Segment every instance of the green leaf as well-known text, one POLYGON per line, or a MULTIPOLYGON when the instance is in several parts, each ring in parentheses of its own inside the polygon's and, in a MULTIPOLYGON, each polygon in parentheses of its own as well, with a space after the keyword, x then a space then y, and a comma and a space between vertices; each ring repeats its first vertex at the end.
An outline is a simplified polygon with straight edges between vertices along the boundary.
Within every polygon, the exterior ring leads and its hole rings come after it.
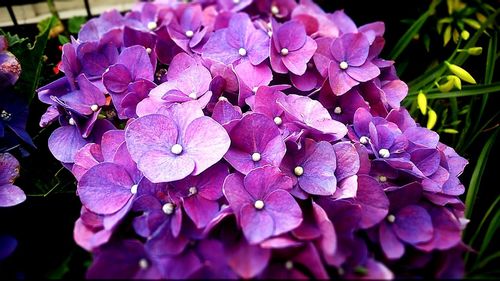
MULTIPOLYGON (((437 99, 453 97, 457 97, 457 98, 461 97, 481 95, 492 93, 500 91, 500 82, 496 82, 488 85, 472 85, 464 86, 461 91, 451 91, 446 93, 442 93, 437 89, 429 90, 426 95, 428 100, 433 99, 437 99)), ((416 98, 418 91, 416 92, 410 92, 406 98, 407 99, 412 100, 416 98)))
POLYGON ((469 185, 467 192, 465 203, 466 208, 465 213, 465 218, 470 218, 473 210, 474 210, 474 205, 476 201, 477 195, 479 190, 482 177, 491 150, 496 139, 497 133, 500 131, 497 128, 491 137, 488 140, 484 146, 480 154, 473 172, 469 185))
POLYGON ((494 209, 495 209, 500 202, 500 197, 498 197, 491 205, 483 216, 483 217, 480 223, 476 229, 473 235, 467 244, 472 245, 474 244, 481 233, 481 231, 486 222, 489 218, 494 209))
POLYGON ((63 45, 67 43, 71 41, 66 36, 59 34, 58 37, 59 42, 62 46, 63 45))
POLYGON ((495 233, 497 232, 500 227, 500 210, 498 210, 495 215, 491 221, 482 241, 482 245, 481 245, 478 257, 478 260, 482 260, 481 258, 486 250, 490 245, 490 243, 493 237, 495 237, 495 233))
POLYGON ((16 44, 21 44, 25 41, 29 39, 27 38, 20 38, 18 35, 18 34, 11 35, 9 32, 5 33, 4 31, 0 29, 0 34, 2 34, 6 38, 8 42, 9 48, 10 50, 13 46, 14 48, 16 44))
POLYGON ((413 39, 419 32, 422 27, 430 16, 435 13, 435 8, 442 0, 433 0, 428 10, 420 16, 399 40, 394 47, 390 53, 388 57, 392 60, 396 60, 402 52, 403 52, 413 39))
POLYGON ((87 20, 87 18, 83 16, 75 16, 68 19, 68 31, 73 34, 78 34, 79 30, 80 32, 81 27, 87 20))
POLYGON ((38 86, 42 65, 42 58, 44 54, 47 43, 52 22, 55 18, 52 17, 49 23, 46 25, 45 30, 36 36, 35 41, 33 45, 28 42, 28 40, 23 40, 14 45, 9 49, 18 59, 20 61, 22 70, 20 78, 15 87, 18 92, 23 94, 29 98, 27 99, 31 102, 35 94, 35 91, 38 86))

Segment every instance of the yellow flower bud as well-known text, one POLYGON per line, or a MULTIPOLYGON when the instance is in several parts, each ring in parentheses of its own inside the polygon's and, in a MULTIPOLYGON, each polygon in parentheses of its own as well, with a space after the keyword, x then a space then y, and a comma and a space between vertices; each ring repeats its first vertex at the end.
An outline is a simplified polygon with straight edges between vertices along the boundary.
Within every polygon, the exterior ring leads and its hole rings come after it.
POLYGON ((426 115, 427 111, 427 99, 423 91, 419 91, 417 98, 417 104, 420 110, 423 115, 426 115))
POLYGON ((449 128, 445 129, 444 128, 443 132, 451 134, 457 134, 458 132, 457 130, 449 128))
POLYGON ((446 66, 447 65, 451 72, 457 76, 462 80, 472 84, 476 84, 476 82, 474 78, 464 69, 454 64, 450 64, 449 62, 445 61, 446 66))
POLYGON ((470 34, 467 30, 463 30, 460 35, 462 38, 462 39, 467 40, 469 39, 470 35, 470 34))
POLYGON ((436 112, 429 108, 428 113, 427 127, 428 129, 432 129, 435 125, 437 121, 437 116, 436 112))
POLYGON ((477 56, 482 54, 482 47, 474 47, 467 49, 467 53, 470 55, 472 55, 477 56))
POLYGON ((446 82, 441 84, 437 84, 438 89, 442 92, 448 92, 452 90, 455 84, 454 85, 454 80, 447 77, 447 78, 446 82))
POLYGON ((460 90, 462 89, 461 82, 460 78, 454 75, 450 75, 446 77, 448 78, 448 79, 453 81, 453 83, 456 88, 460 90))
POLYGON ((477 30, 481 28, 481 24, 477 21, 472 19, 466 18, 464 18, 463 21, 464 22, 468 25, 477 30))

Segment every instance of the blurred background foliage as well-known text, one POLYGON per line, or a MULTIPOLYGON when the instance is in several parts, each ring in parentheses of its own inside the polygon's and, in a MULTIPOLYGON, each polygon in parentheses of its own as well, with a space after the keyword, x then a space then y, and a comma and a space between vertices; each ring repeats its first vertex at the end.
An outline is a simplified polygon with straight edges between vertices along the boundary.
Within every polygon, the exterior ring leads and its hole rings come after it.
MULTIPOLYGON (((498 16, 500 10, 498 1, 464 0, 399 1, 342 0, 316 0, 328 13, 342 8, 358 25, 383 20, 386 26, 385 38, 386 45, 380 57, 393 60, 401 80, 409 85, 409 93, 403 103, 417 122, 439 133, 442 142, 452 147, 470 162, 460 179, 467 189, 462 199, 466 204, 466 216, 470 221, 464 233, 463 240, 471 249, 465 256, 467 278, 494 278, 500 276, 500 269, 496 266, 500 260, 500 248, 497 241, 500 225, 500 198, 499 185, 495 176, 498 158, 489 156, 499 155, 497 138, 500 124, 499 107, 500 84, 497 71, 499 31, 498 16)), ((28 201, 15 207, 0 209, 0 234, 9 233, 19 240, 18 249, 11 257, 0 263, 0 276, 18 279, 32 278, 81 279, 90 261, 90 255, 76 245, 72 238, 73 225, 80 212, 80 202, 75 195, 76 181, 47 150, 47 140, 56 125, 41 129, 37 124, 46 107, 34 97, 36 88, 52 81, 61 76, 58 67, 61 56, 61 46, 77 34, 80 27, 89 18, 82 16, 61 20, 53 6, 52 17, 33 25, 24 25, 2 28, 0 32, 8 37, 11 51, 20 59, 23 72, 15 90, 31 102, 27 130, 33 138, 37 149, 21 146, 10 149, 21 161, 21 176, 16 182, 28 195, 28 201)), ((54 1, 47 1, 50 7, 54 1)))

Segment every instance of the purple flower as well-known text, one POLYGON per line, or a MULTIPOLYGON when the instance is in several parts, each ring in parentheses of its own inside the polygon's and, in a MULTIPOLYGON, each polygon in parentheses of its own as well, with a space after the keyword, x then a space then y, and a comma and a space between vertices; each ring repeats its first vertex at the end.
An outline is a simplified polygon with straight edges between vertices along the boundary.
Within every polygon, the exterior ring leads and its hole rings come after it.
POLYGON ((360 204, 362 208, 362 215, 360 223, 360 228, 369 228, 379 223, 388 215, 390 202, 381 186, 379 185, 378 181, 369 176, 361 175, 358 178, 358 187, 356 197, 356 202, 360 204))
POLYGON ((267 65, 261 64, 257 66, 253 66, 248 62, 243 62, 234 67, 234 68, 238 78, 239 89, 238 100, 238 106, 244 106, 247 98, 255 94, 260 86, 266 86, 270 83, 273 78, 272 72, 267 65))
POLYGON ((317 101, 305 96, 293 95, 293 94, 282 97, 277 100, 278 104, 282 107, 284 113, 283 123, 288 126, 291 131, 295 130, 296 131, 303 129, 315 139, 330 141, 341 139, 347 132, 345 125, 337 121, 333 120, 327 110, 317 101))
POLYGON ((278 168, 270 166, 264 166, 250 171, 245 177, 240 174, 231 174, 225 180, 223 189, 230 206, 233 210, 247 240, 252 244, 260 243, 267 238, 281 234, 294 229, 302 223, 302 213, 300 208, 293 197, 289 194, 292 184, 291 179, 280 172, 278 168))
POLYGON ((19 175, 19 170, 20 166, 18 160, 14 156, 9 153, 0 153, 0 207, 8 207, 16 205, 21 203, 26 200, 26 196, 24 192, 17 186, 13 184, 15 180, 19 175))
POLYGON ((233 127, 229 133, 231 140, 231 146, 224 157, 236 170, 244 174, 248 174, 252 169, 266 165, 272 165, 278 167, 285 154, 286 148, 279 130, 271 118, 259 113, 251 113, 246 115, 233 127))
POLYGON ((212 118, 204 116, 196 101, 189 103, 177 104, 165 110, 164 114, 153 114, 144 116, 135 120, 128 125, 125 132, 126 143, 132 157, 146 177, 153 182, 168 182, 182 179, 189 175, 197 175, 216 163, 223 157, 230 145, 230 139, 225 129, 212 118))
POLYGON ((340 96, 334 95, 330 87, 321 87, 320 94, 318 99, 324 107, 328 109, 333 119, 346 124, 352 124, 353 122, 355 112, 359 108, 364 108, 370 110, 369 106, 361 95, 357 89, 352 89, 343 95, 340 96))
POLYGON ((173 41, 183 50, 188 53, 189 53, 196 48, 199 48, 207 33, 207 27, 202 27, 202 20, 203 14, 202 9, 200 5, 191 5, 186 7, 179 16, 177 20, 174 20, 169 24, 167 29, 173 41))
POLYGON ((302 75, 306 72, 307 64, 314 54, 317 48, 317 45, 315 41, 307 35, 304 27, 300 22, 292 20, 280 25, 273 20, 273 34, 271 42, 271 49, 270 58, 272 69, 278 73, 288 73, 288 71, 296 75, 302 75))
POLYGON ((270 41, 268 35, 262 30, 255 28, 251 20, 247 14, 243 13, 237 13, 232 16, 230 20, 227 28, 220 29, 214 32, 202 49, 202 58, 221 62, 227 65, 233 63, 237 64, 243 61, 248 61, 255 66, 263 62, 269 55, 269 47, 270 41))
POLYGON ((384 221, 380 224, 379 229, 380 244, 386 256, 391 259, 396 259, 401 257, 405 251, 405 244, 415 245, 416 244, 429 241, 433 236, 434 230, 431 217, 425 208, 418 204, 421 197, 422 189, 418 183, 411 183, 406 185, 388 193, 388 197, 390 201, 389 213, 384 221))
POLYGON ((335 152, 331 144, 325 141, 317 142, 311 139, 305 139, 302 149, 298 150, 289 149, 281 164, 281 170, 294 180, 294 184, 301 188, 300 189, 308 194, 325 196, 334 194, 337 186, 337 180, 335 176, 335 172, 337 165, 335 152))
POLYGON ((171 184, 173 190, 172 193, 179 197, 182 201, 182 205, 187 215, 188 215, 198 228, 204 228, 215 216, 219 210, 219 203, 216 201, 223 196, 222 189, 223 183, 227 175, 229 175, 229 171, 227 166, 221 163, 218 163, 209 168, 198 176, 189 176, 179 181, 173 182, 171 184))
POLYGON ((21 98, 18 93, 13 92, 9 89, 0 89, 1 91, 0 108, 0 151, 10 148, 19 144, 21 140, 32 147, 36 147, 26 129, 28 118, 28 113, 29 109, 27 101, 21 98))
POLYGON ((5 259, 11 255, 16 249, 18 244, 17 240, 12 236, 10 235, 1 234, 0 237, 0 261, 4 260, 5 259))
POLYGON ((21 66, 17 59, 11 52, 7 51, 8 46, 8 42, 4 35, 0 35, 0 89, 10 85, 14 85, 19 78, 21 73, 21 66))
POLYGON ((317 68, 325 77, 328 72, 330 87, 335 95, 342 95, 361 82, 366 82, 376 77, 380 74, 379 68, 370 61, 368 59, 370 45, 368 40, 363 33, 348 33, 340 36, 332 41, 326 38, 317 40, 318 46, 318 53, 314 58, 317 68))
POLYGON ((150 62, 146 49, 140 46, 132 46, 123 50, 119 56, 116 63, 110 66, 104 73, 102 79, 104 85, 111 95, 113 104, 117 110, 119 117, 123 119, 127 117, 135 117, 135 106, 140 101, 146 97, 150 90, 156 86, 151 80, 153 80, 154 68, 150 62), (127 116, 125 111, 131 107, 133 114, 127 116), (135 105, 131 102, 132 98, 136 100, 135 105))
POLYGON ((267 14, 269 14, 269 13, 278 18, 284 18, 288 16, 293 10, 297 5, 296 1, 294 0, 258 0, 260 1, 256 1, 257 7, 258 8, 260 12, 267 14))
POLYGON ((137 240, 119 240, 107 244, 97 250, 93 261, 86 274, 86 278, 94 279, 97 278, 122 278, 126 279, 130 278, 147 279, 158 279, 162 277, 160 269, 162 265, 159 260, 149 255, 142 243, 137 240))

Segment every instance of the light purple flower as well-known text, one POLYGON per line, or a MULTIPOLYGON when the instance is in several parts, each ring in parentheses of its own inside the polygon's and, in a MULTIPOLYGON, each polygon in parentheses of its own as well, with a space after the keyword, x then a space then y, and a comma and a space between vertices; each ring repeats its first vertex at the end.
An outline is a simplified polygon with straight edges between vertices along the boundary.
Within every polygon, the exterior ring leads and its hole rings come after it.
POLYGON ((227 65, 232 63, 237 64, 243 61, 248 61, 255 66, 263 62, 269 55, 269 47, 270 41, 268 35, 262 30, 256 28, 247 14, 243 13, 237 13, 232 16, 228 27, 215 31, 203 48, 202 53, 202 58, 221 62, 227 65))
POLYGON ((247 240, 252 244, 260 243, 267 238, 281 234, 294 229, 302 223, 302 213, 300 208, 293 197, 289 194, 292 184, 291 179, 280 172, 278 168, 270 166, 264 166, 250 171, 246 177, 240 174, 231 174, 225 180, 223 189, 230 206, 233 210, 247 240))
POLYGON ((229 147, 231 142, 227 133, 223 127, 210 117, 204 116, 196 101, 189 103, 177 104, 165 110, 164 114, 153 114, 144 116, 135 120, 128 125, 125 132, 126 143, 133 160, 137 163, 139 168, 149 180, 155 183, 173 181, 182 179, 189 175, 197 175, 219 161, 224 155, 229 147))
POLYGON ((26 196, 24 192, 17 186, 13 184, 15 180, 19 175, 19 170, 20 166, 18 160, 14 156, 9 153, 0 153, 0 207, 8 207, 16 205, 21 203, 26 200, 26 196))
POLYGON ((296 75, 302 75, 306 72, 307 64, 314 54, 317 48, 317 45, 315 41, 307 35, 304 27, 300 22, 292 20, 280 25, 273 20, 273 33, 271 43, 271 47, 270 60, 273 70, 279 73, 288 73, 288 71, 296 75))

